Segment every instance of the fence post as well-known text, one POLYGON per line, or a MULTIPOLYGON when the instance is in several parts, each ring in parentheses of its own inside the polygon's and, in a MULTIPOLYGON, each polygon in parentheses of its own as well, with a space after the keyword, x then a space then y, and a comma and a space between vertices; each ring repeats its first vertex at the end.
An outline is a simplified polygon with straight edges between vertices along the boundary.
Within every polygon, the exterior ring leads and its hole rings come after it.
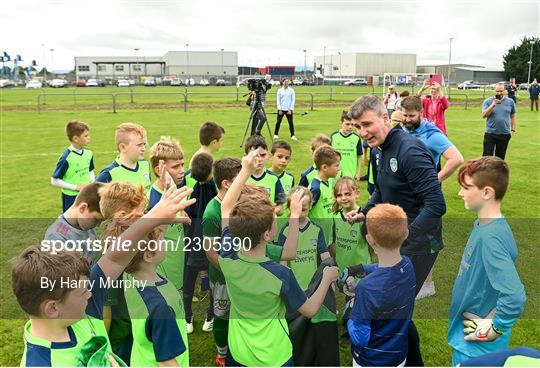
POLYGON ((37 100, 37 104, 38 114, 42 113, 41 112, 40 103, 41 98, 41 94, 39 95, 38 96, 37 100))
POLYGON ((312 112, 314 109, 314 97, 313 93, 310 93, 311 102, 310 103, 310 108, 312 112))
POLYGON ((236 90, 236 102, 240 101, 239 100, 239 88, 237 85, 236 90))
POLYGON ((130 98, 131 98, 130 100, 132 104, 134 103, 133 94, 133 90, 134 89, 130 88, 130 98))
POLYGON ((331 85, 330 87, 330 101, 332 101, 333 94, 333 90, 331 85))
POLYGON ((116 96, 115 94, 111 94, 112 99, 112 103, 113 113, 116 113, 116 96))
POLYGON ((465 94, 465 110, 469 109, 468 108, 468 96, 469 95, 465 94))
POLYGON ((487 98, 485 96, 485 86, 483 89, 483 99, 487 98))
POLYGON ((187 112, 187 93, 182 94, 184 95, 184 112, 187 112))

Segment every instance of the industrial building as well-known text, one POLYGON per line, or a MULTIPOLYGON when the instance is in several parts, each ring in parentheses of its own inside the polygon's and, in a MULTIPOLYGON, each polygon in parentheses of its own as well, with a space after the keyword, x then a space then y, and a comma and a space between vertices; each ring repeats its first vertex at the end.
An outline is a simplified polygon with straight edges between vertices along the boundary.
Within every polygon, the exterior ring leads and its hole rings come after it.
POLYGON ((217 79, 223 79, 235 82, 238 74, 238 53, 234 51, 189 51, 169 51, 162 56, 140 56, 118 57, 80 56, 75 57, 75 71, 77 79, 86 79, 93 78, 105 80, 131 79, 140 80, 146 77, 173 77, 182 79, 193 78, 196 84, 202 79, 208 79, 211 83, 217 79))
POLYGON ((360 77, 365 78, 377 76, 382 80, 383 73, 416 73, 416 54, 392 53, 338 53, 332 54, 315 56, 315 66, 319 74, 322 74, 325 78, 356 78, 360 77))
MULTIPOLYGON (((468 80, 473 80, 482 83, 489 84, 498 82, 505 79, 504 73, 503 69, 486 68, 478 65, 462 64, 450 64, 450 81, 451 85, 456 85, 468 80)), ((448 72, 449 68, 448 64, 439 64, 437 65, 418 65, 416 71, 420 74, 443 74, 445 77, 445 81, 448 82, 448 72)))

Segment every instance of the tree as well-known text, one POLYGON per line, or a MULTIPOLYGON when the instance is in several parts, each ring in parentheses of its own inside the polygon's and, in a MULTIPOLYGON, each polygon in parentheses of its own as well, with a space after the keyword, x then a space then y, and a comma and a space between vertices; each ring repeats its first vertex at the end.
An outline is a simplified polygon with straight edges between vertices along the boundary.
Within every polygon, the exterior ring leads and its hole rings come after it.
POLYGON ((519 45, 515 45, 511 48, 508 51, 503 57, 503 62, 505 77, 508 79, 515 77, 517 82, 527 82, 529 66, 528 62, 530 58, 531 46, 533 47, 531 77, 531 81, 535 78, 540 79, 540 38, 534 37, 524 37, 521 41, 519 45), (531 45, 530 41, 535 43, 531 45))

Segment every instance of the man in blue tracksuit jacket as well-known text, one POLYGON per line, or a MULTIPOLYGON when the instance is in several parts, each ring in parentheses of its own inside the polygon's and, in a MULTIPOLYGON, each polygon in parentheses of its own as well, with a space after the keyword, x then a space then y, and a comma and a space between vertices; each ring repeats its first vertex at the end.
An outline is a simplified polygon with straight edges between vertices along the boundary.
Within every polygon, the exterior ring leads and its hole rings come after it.
MULTIPOLYGON (((349 114, 357 127, 362 138, 371 147, 377 147, 381 150, 374 191, 368 203, 352 219, 362 220, 369 210, 378 203, 389 203, 401 206, 407 215, 409 223, 409 235, 401 247, 401 253, 409 257, 413 265, 416 278, 416 294, 420 290, 438 255, 438 250, 443 249, 442 234, 442 217, 446 211, 446 205, 438 179, 433 158, 426 146, 418 139, 409 135, 399 125, 393 128, 383 104, 377 96, 363 96, 355 101, 351 107, 349 114)), ((407 365, 419 366, 423 364, 419 348, 419 339, 415 326, 411 323, 407 365)))

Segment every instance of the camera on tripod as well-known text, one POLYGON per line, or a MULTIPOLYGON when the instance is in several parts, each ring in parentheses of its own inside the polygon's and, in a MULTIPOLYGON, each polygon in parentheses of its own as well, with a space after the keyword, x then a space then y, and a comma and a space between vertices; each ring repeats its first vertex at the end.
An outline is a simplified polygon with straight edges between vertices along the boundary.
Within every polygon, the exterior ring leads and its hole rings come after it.
POLYGON ((247 84, 247 86, 250 91, 254 91, 258 94, 265 93, 270 89, 271 89, 271 84, 266 81, 265 79, 261 79, 257 78, 258 79, 252 78, 254 79, 248 79, 247 84))

